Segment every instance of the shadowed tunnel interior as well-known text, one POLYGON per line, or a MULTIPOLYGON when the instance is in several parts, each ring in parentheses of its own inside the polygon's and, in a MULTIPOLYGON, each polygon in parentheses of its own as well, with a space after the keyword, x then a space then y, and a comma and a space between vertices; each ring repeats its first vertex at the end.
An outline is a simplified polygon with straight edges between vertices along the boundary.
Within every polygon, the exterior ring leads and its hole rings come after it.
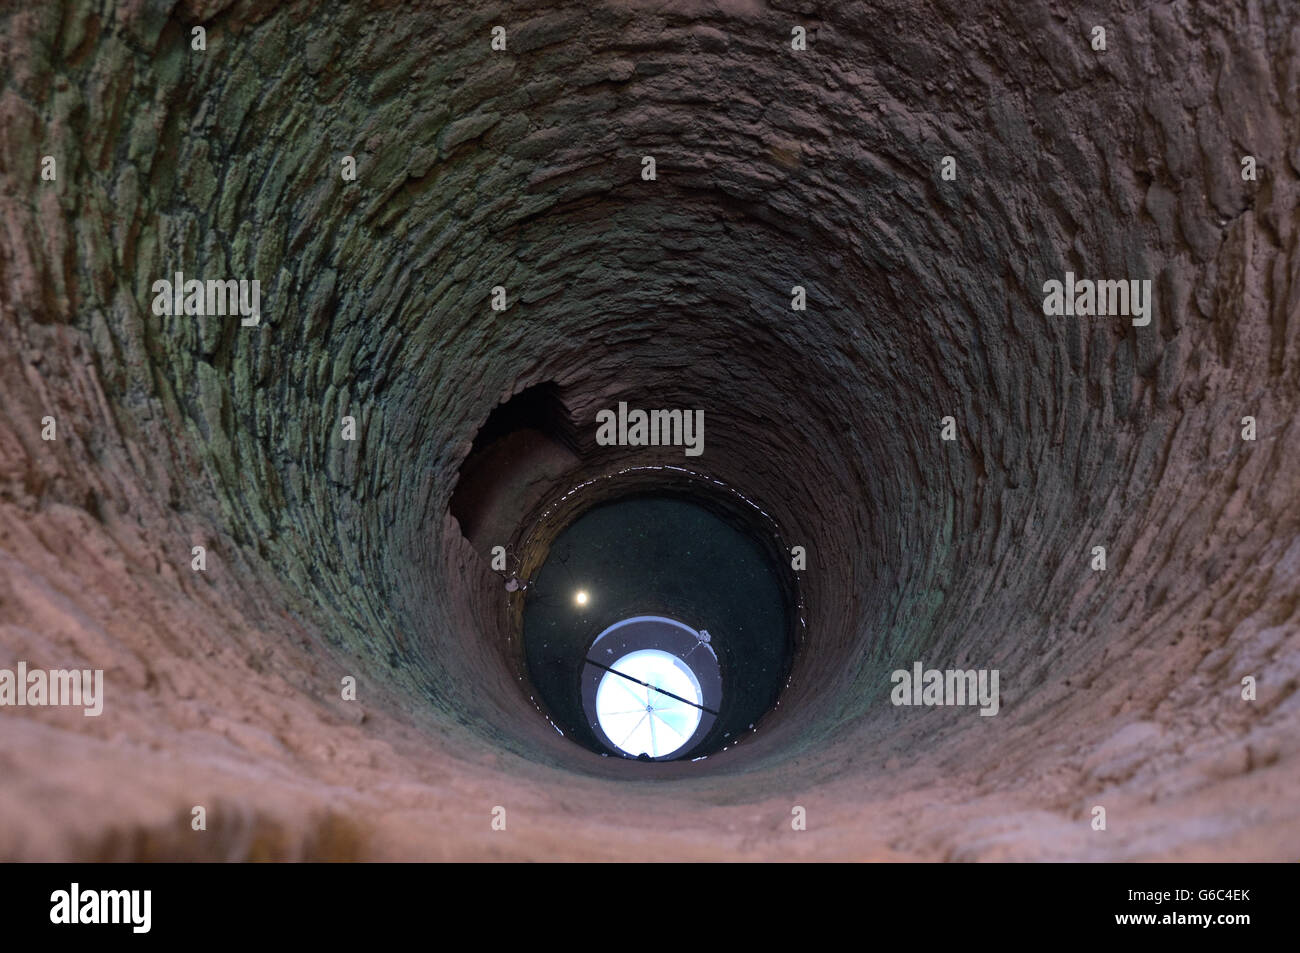
POLYGON ((1087 15, 1047 2, 772 2, 392 4, 65 2, 3 13, 0 499, 0 664, 105 670, 103 716, 47 707, 0 711, 0 858, 363 858, 1295 859, 1300 856, 1300 699, 1300 217, 1300 13, 1290 2, 1117 4, 1087 15), (808 559, 798 578, 805 632, 777 706, 750 739, 700 763, 638 764, 596 757, 548 724, 519 673, 519 597, 489 565, 495 544, 530 566, 574 514, 567 490, 651 484, 671 465, 737 489, 808 559), (1001 711, 892 706, 890 672, 914 664, 1001 672, 1001 711), (595 417, 616 404, 705 410, 705 450, 597 446, 595 417), (1043 283, 1064 277, 1152 280, 1152 318, 1044 316, 1043 283), (154 314, 154 281, 185 278, 261 280, 261 321, 154 314), (470 454, 494 411, 524 392, 542 397, 511 416, 470 454), (193 806, 207 808, 208 831, 190 829, 193 806))

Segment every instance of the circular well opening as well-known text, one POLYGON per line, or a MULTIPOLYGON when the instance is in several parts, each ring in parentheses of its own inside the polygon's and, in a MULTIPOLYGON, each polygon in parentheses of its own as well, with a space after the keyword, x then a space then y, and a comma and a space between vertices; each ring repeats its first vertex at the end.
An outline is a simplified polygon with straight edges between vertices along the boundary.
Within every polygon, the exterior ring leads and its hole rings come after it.
POLYGON ((709 644, 711 636, 667 617, 641 616, 620 621, 600 634, 588 649, 582 676, 583 712, 598 743, 612 753, 649 760, 684 756, 697 748, 708 736, 722 704, 722 679, 718 661, 709 644))
POLYGON ((688 666, 674 655, 653 648, 630 653, 622 657, 603 675, 597 688, 595 703, 597 727, 615 748, 634 756, 655 758, 668 756, 683 748, 695 735, 701 722, 703 693, 697 678, 688 666))

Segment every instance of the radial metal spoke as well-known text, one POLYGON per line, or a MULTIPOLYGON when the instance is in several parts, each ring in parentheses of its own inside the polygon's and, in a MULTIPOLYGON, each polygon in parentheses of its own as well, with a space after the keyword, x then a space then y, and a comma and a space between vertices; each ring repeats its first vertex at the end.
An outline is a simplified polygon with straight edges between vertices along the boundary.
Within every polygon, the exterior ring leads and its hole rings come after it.
POLYGON ((649 713, 647 713, 642 715, 641 719, 636 724, 632 730, 625 738, 623 742, 617 745, 620 748, 626 750, 624 747, 627 743, 640 727, 645 720, 649 713))

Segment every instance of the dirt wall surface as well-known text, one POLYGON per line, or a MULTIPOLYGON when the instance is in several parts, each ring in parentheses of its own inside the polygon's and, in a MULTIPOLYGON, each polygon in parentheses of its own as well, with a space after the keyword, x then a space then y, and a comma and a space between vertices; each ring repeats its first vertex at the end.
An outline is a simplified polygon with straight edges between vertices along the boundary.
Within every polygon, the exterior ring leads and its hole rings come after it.
POLYGON ((1300 8, 1290 1, 1113 3, 1086 13, 1064 3, 1006 2, 119 3, 8 4, 0 14, 0 406, 0 668, 103 669, 103 714, 58 707, 0 707, 0 859, 536 859, 1297 860, 1300 842, 1300 8), (579 435, 577 462, 545 456, 514 487, 534 507, 557 488, 633 466, 688 465, 755 499, 809 559, 800 576, 808 632, 778 707, 746 743, 698 765, 609 762, 569 742, 541 717, 513 670, 510 595, 449 511, 459 469, 491 410, 527 386, 557 384, 579 435), (618 403, 706 410, 706 451, 596 446, 594 416, 618 403), (1000 671, 1000 712, 891 705, 891 672, 914 664, 1000 671), (260 319, 155 314, 155 281, 187 278, 260 280, 260 319), (1149 279, 1150 317, 1044 315, 1045 282, 1149 279))

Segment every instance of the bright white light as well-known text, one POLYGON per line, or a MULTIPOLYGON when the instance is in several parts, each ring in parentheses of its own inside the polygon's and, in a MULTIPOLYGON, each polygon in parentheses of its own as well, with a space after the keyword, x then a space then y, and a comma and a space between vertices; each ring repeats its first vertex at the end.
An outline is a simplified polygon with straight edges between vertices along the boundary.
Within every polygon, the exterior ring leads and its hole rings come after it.
POLYGON ((687 664, 670 653, 653 648, 632 652, 620 658, 602 678, 596 693, 596 711, 601 729, 616 747, 634 756, 644 753, 656 758, 668 755, 684 746, 695 732, 701 719, 702 690, 696 677, 687 664))
POLYGON ((589 600, 589 594, 584 590, 578 590, 574 596, 575 603, 580 606, 585 606, 589 600))

